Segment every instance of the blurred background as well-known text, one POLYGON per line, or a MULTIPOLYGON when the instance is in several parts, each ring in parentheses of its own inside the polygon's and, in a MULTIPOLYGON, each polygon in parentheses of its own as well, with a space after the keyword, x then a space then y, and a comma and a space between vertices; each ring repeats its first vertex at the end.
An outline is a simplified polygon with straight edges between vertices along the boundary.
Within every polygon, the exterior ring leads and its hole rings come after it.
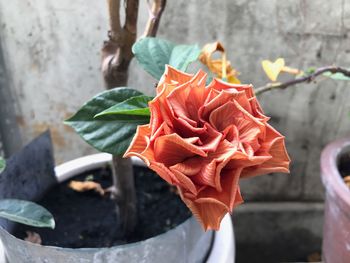
MULTIPOLYGON (((104 89, 100 66, 100 51, 103 41, 107 38, 108 22, 106 1, 64 0, 13 0, 0 2, 0 124, 1 150, 8 156, 37 135, 49 128, 52 134, 57 164, 84 155, 95 152, 75 132, 63 124, 63 120, 69 117, 87 100, 104 89)), ((334 81, 328 79, 263 94, 260 99, 266 114, 271 117, 271 122, 286 138, 288 150, 292 160, 290 175, 278 174, 264 176, 241 181, 242 191, 246 204, 236 210, 233 217, 236 234, 238 262, 253 262, 255 255, 259 259, 262 255, 271 260, 287 260, 292 257, 305 261, 308 256, 320 253, 321 245, 324 190, 320 178, 319 158, 322 148, 328 143, 337 138, 348 136, 350 128, 350 88, 348 82, 334 81)), ((227 50, 228 59, 241 74, 239 78, 245 83, 251 83, 257 87, 269 82, 260 65, 261 60, 283 57, 289 66, 302 69, 313 66, 317 67, 335 64, 349 68, 350 60, 350 1, 342 0, 283 0, 243 0, 229 1, 178 0, 168 2, 160 23, 158 36, 178 43, 189 44, 197 43, 201 46, 208 42, 221 41, 227 50)), ((133 61, 129 75, 129 86, 154 95, 154 80, 133 61)), ((148 17, 147 1, 140 1, 139 16, 139 32, 141 35, 148 17)))

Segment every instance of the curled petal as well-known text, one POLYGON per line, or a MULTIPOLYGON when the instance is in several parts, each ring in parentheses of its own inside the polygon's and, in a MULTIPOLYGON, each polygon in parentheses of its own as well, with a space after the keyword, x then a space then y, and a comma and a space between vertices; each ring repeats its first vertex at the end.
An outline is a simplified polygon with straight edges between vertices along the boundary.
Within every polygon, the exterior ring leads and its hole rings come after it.
POLYGON ((225 215, 228 211, 226 206, 220 202, 215 199, 209 198, 200 202, 189 200, 191 199, 182 198, 182 199, 193 214, 201 224, 205 231, 212 229, 213 230, 219 230, 221 220, 225 215))
MULTIPOLYGON (((165 65, 165 69, 164 73, 159 82, 157 86, 157 94, 160 94, 163 90, 166 84, 171 86, 171 90, 182 84, 187 82, 190 81, 193 76, 193 75, 185 73, 174 68, 168 65, 165 65)), ((167 93, 171 92, 170 91, 169 89, 167 93)))
POLYGON ((150 130, 149 125, 142 125, 138 127, 135 136, 129 147, 125 153, 123 157, 128 157, 135 156, 141 158, 149 167, 155 171, 166 181, 171 184, 177 181, 175 176, 171 173, 169 169, 162 164, 156 162, 154 156, 154 152, 152 148, 150 148, 149 139, 148 135, 150 134, 150 130))
POLYGON ((123 157, 127 157, 136 156, 140 158, 148 165, 150 164, 150 160, 154 159, 153 152, 153 150, 148 147, 149 145, 149 141, 150 129, 149 125, 141 125, 137 127, 136 133, 129 147, 125 153, 123 157), (146 156, 145 152, 148 148, 149 150, 147 154, 146 156))
POLYGON ((207 97, 206 101, 205 101, 203 106, 199 109, 200 119, 204 122, 208 120, 209 120, 209 116, 212 111, 231 100, 232 94, 227 92, 223 92, 214 90, 210 90, 210 92, 207 97))
POLYGON ((225 214, 232 211, 232 209, 243 201, 240 192, 238 184, 239 176, 241 170, 234 171, 236 172, 228 171, 224 172, 224 177, 225 187, 228 192, 223 191, 221 192, 216 191, 211 188, 207 188, 203 190, 198 194, 198 198, 194 200, 191 199, 191 195, 186 194, 180 188, 180 194, 182 199, 202 225, 205 230, 213 229, 214 230, 218 230, 220 226, 220 223, 225 214))
POLYGON ((170 166, 183 161, 187 158, 192 157, 197 155, 206 157, 204 156, 208 155, 202 150, 193 144, 183 139, 177 134, 173 134, 162 136, 156 139, 154 145, 155 153, 154 151, 155 160, 168 166, 170 166))
POLYGON ((197 195, 198 191, 197 187, 196 186, 189 177, 188 177, 184 174, 173 167, 170 167, 171 170, 177 179, 178 183, 176 185, 182 189, 184 189, 189 192, 191 192, 194 196, 197 195))
POLYGON ((246 94, 248 99, 255 96, 254 95, 253 87, 252 85, 240 84, 234 84, 228 83, 219 79, 215 79, 209 84, 208 88, 210 88, 214 89, 218 91, 226 90, 230 90, 228 89, 239 91, 237 92, 244 91, 246 94))
POLYGON ((191 81, 175 89, 167 96, 167 100, 173 113, 174 117, 181 117, 193 120, 193 121, 198 122, 198 110, 203 104, 208 94, 209 90, 205 89, 206 73, 200 70, 191 80, 191 81))
POLYGON ((176 170, 188 176, 192 176, 198 173, 199 173, 202 168, 203 162, 201 157, 195 156, 197 157, 190 158, 185 160, 184 162, 178 163, 170 167, 172 170, 176 170))
POLYGON ((250 167, 244 170, 241 177, 249 177, 263 174, 279 172, 284 173, 289 173, 289 169, 290 159, 286 150, 284 139, 285 138, 270 126, 266 126, 268 127, 267 132, 267 136, 266 136, 268 140, 261 145, 261 151, 257 154, 264 154, 268 153, 271 157, 270 159, 259 165, 250 167))

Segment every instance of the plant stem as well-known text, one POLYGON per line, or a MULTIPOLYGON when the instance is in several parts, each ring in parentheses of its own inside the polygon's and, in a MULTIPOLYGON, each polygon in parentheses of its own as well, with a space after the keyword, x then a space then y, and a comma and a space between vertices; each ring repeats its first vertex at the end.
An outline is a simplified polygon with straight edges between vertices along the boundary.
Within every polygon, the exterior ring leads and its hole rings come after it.
POLYGON ((277 89, 285 89, 288 87, 293 86, 297 84, 305 82, 308 83, 312 82, 316 77, 323 74, 324 73, 329 72, 334 74, 335 73, 341 73, 346 76, 350 78, 350 70, 343 68, 335 66, 329 66, 325 67, 322 67, 315 70, 312 74, 302 77, 297 78, 286 82, 273 84, 273 83, 268 84, 265 86, 260 87, 255 89, 255 95, 257 96, 265 92, 277 89))
POLYGON ((113 184, 116 190, 115 194, 115 199, 117 203, 117 214, 119 221, 118 230, 123 232, 123 234, 127 236, 133 232, 135 227, 137 224, 137 203, 135 186, 134 181, 133 169, 131 159, 125 159, 120 156, 115 155, 113 158, 112 168, 113 184))
MULTIPOLYGON (((136 40, 137 32, 137 24, 139 0, 125 0, 123 5, 125 9, 125 23, 121 27, 120 16, 120 0, 108 0, 110 30, 108 33, 109 39, 104 42, 102 49, 102 72, 105 82, 106 88, 110 89, 127 85, 128 73, 129 66, 133 56, 132 47, 136 40)), ((118 231, 122 231, 125 236, 129 236, 134 230, 137 223, 136 194, 131 159, 124 159, 120 156, 113 156, 112 170, 114 194, 116 202, 117 215, 119 219, 118 231)), ((166 0, 154 0, 152 9, 149 20, 146 27, 144 36, 155 36, 158 28, 159 21, 165 6, 166 0)))
POLYGON ((166 5, 166 0, 154 0, 151 7, 150 8, 150 15, 144 31, 143 37, 155 37, 157 33, 160 20, 161 17, 166 5))

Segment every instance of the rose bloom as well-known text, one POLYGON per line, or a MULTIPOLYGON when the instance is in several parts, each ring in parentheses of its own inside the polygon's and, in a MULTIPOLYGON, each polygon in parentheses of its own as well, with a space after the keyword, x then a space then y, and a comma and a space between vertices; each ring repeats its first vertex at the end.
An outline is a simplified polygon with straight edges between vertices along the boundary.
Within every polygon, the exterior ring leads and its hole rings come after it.
POLYGON ((130 146, 126 152, 125 157, 136 156, 142 159, 149 167, 170 184, 176 186, 182 199, 202 225, 205 230, 211 229, 218 230, 223 216, 243 201, 239 186, 239 179, 274 172, 280 172, 289 173, 289 166, 290 160, 286 151, 283 136, 267 123, 269 118, 265 116, 254 94, 252 85, 244 85, 230 84, 216 78, 206 87, 206 72, 200 71, 195 75, 186 74, 168 66, 157 87, 157 95, 149 104, 151 115, 150 124, 138 126, 136 134, 130 146))

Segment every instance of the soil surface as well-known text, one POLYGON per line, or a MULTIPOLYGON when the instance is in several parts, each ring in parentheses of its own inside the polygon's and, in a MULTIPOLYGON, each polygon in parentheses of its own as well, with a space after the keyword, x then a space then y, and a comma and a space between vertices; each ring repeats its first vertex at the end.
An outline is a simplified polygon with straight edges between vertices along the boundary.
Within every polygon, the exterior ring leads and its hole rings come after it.
MULTIPOLYGON (((159 234, 163 233, 185 221, 191 214, 187 207, 183 203, 172 187, 170 186, 157 175, 153 172, 146 168, 140 167, 134 167, 136 190, 137 188, 138 208, 138 225, 133 234, 127 238, 119 234, 116 229, 117 220, 115 210, 114 202, 107 196, 103 197, 94 191, 90 191, 81 193, 74 191, 68 187, 69 181, 63 183, 52 188, 38 203, 48 209, 54 216, 56 223, 56 228, 53 230, 45 228, 34 228, 19 224, 13 235, 23 239, 27 236, 26 231, 32 231, 39 234, 42 240, 43 245, 77 248, 90 247, 106 247, 143 240, 159 234)), ((92 180, 101 184, 103 188, 111 187, 112 182, 109 168, 104 168, 81 174, 73 179, 79 181, 92 180)))
POLYGON ((340 173, 343 178, 344 183, 346 184, 349 189, 350 189, 350 153, 348 152, 344 152, 346 153, 341 154, 338 160, 338 169, 340 173))
POLYGON ((342 154, 341 154, 338 161, 338 168, 340 173, 342 177, 345 177, 350 175, 350 151, 348 154, 347 152, 342 154))

